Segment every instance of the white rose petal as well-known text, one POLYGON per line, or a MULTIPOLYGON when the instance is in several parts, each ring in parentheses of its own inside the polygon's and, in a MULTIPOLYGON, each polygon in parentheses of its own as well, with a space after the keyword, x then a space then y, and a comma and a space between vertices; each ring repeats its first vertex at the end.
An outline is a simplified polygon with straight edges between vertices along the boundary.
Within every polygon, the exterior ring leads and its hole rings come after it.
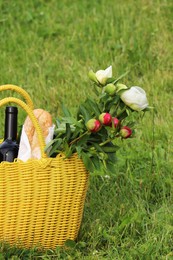
POLYGON ((112 77, 112 66, 109 66, 108 68, 104 70, 100 70, 95 73, 97 79, 102 85, 106 85, 105 84, 107 80, 107 79, 112 77))
POLYGON ((132 109, 138 111, 139 111, 143 110, 148 107, 148 101, 146 96, 146 92, 141 88, 137 86, 134 86, 129 89, 125 91, 121 94, 121 100, 128 106, 132 109))

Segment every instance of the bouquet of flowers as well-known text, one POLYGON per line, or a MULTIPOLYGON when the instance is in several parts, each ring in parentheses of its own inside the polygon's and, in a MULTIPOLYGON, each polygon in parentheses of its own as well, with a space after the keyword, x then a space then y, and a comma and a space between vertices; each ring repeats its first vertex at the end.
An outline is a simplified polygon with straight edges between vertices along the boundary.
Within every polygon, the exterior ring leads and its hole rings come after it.
POLYGON ((53 140, 46 145, 46 150, 49 154, 50 157, 55 157, 58 153, 63 153, 66 158, 70 157, 73 153, 77 153, 80 159, 82 159, 87 170, 91 173, 97 171, 101 173, 106 173, 115 169, 116 157, 116 151, 120 148, 117 144, 118 138, 125 139, 133 137, 134 131, 135 123, 148 108, 148 103, 145 91, 141 88, 137 86, 128 87, 120 82, 124 75, 123 75, 116 79, 112 77, 112 66, 110 66, 104 70, 99 70, 95 73, 91 70, 88 75, 93 84, 93 89, 96 95, 95 99, 90 97, 87 98, 83 103, 79 105, 76 116, 73 116, 67 108, 63 107, 64 114, 61 118, 57 118, 56 121, 55 131, 53 140))

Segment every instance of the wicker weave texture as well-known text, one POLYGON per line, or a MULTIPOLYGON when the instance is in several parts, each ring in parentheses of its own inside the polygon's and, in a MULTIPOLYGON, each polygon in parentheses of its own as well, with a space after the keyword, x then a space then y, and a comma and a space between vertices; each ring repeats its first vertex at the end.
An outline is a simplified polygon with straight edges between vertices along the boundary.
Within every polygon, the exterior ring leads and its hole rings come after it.
POLYGON ((69 159, 65 159, 63 155, 59 155, 55 158, 48 158, 44 151, 45 143, 41 129, 32 111, 33 105, 29 95, 19 87, 12 85, 4 85, 0 87, 0 91, 7 90, 13 90, 25 97, 26 103, 14 97, 8 97, 0 100, 0 107, 10 102, 18 104, 30 117, 34 125, 37 132, 41 151, 41 160, 31 159, 26 162, 18 160, 12 163, 4 162, 0 163, 0 240, 16 246, 30 248, 34 246, 46 248, 54 248, 59 245, 62 246, 67 239, 75 240, 78 234, 82 218, 84 205, 88 182, 88 174, 82 161, 75 154, 69 159))
POLYGON ((75 154, 69 159, 65 159, 60 154, 55 158, 43 158, 40 160, 29 160, 26 162, 17 161, 13 163, 4 162, 0 164, 0 240, 11 244, 28 248, 35 246, 46 248, 54 248, 59 245, 62 246, 67 239, 75 240, 78 234, 82 218, 85 199, 88 181, 88 174, 81 160, 75 154))

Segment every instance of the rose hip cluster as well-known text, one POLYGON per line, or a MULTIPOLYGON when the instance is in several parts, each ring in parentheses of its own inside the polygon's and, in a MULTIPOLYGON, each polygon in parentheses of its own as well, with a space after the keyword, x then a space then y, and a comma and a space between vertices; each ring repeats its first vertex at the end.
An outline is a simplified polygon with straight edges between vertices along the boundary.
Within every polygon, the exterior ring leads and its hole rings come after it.
MULTIPOLYGON (((86 126, 88 130, 89 131, 94 133, 99 131, 101 129, 102 125, 107 126, 113 127, 114 128, 118 128, 116 127, 120 126, 120 120, 118 118, 114 117, 112 117, 110 113, 106 112, 101 114, 100 113, 99 119, 95 119, 95 118, 88 120, 88 123, 87 121, 86 126)), ((127 126, 122 126, 120 129, 119 133, 122 138, 129 138, 131 136, 132 132, 132 130, 127 126)))

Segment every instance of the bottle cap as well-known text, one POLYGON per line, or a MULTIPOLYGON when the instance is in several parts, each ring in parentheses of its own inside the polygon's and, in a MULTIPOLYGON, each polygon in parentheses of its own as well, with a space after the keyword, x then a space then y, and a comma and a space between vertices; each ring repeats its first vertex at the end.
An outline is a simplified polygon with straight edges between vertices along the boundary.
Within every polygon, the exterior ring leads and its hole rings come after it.
POLYGON ((6 113, 18 113, 18 111, 17 107, 13 106, 7 106, 6 109, 6 113))

